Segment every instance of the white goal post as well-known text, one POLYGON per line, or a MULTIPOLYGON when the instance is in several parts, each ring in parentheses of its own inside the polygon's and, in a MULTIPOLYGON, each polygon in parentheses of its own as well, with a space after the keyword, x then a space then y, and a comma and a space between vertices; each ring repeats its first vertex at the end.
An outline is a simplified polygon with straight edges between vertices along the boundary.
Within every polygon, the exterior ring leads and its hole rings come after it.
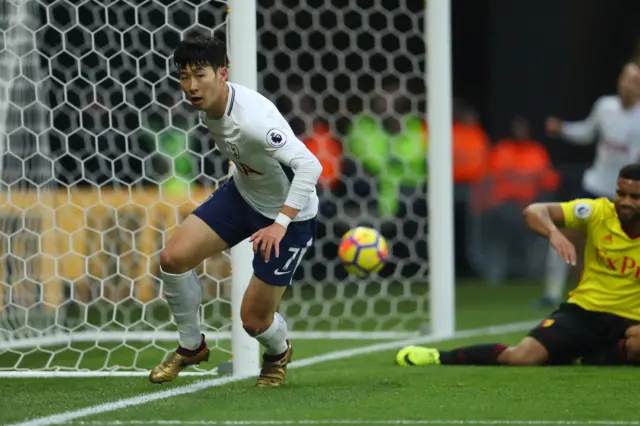
POLYGON ((427 73, 426 77, 429 133, 430 138, 428 163, 429 171, 428 204, 439 208, 430 209, 429 246, 438 248, 430 251, 431 277, 430 312, 432 324, 432 333, 437 336, 448 337, 455 332, 455 297, 453 195, 452 138, 452 65, 451 42, 451 0, 426 0, 427 7, 425 13, 425 44, 427 48, 427 73))
MULTIPOLYGON (((260 368, 259 345, 257 341, 246 333, 240 319, 240 310, 242 298, 251 278, 252 270, 248 265, 252 264, 253 255, 252 246, 248 240, 231 249, 232 279, 232 372, 237 375, 257 374, 260 368)), ((258 90, 257 59, 257 49, 256 32, 249 29, 256 28, 256 0, 232 0, 231 5, 232 11, 230 15, 229 30, 229 51, 230 61, 233 65, 230 71, 230 80, 254 90, 258 90)))
MULTIPOLYGON (((157 255, 182 219, 228 177, 228 165, 212 147, 206 129, 183 99, 170 57, 178 40, 192 31, 226 33, 229 48, 231 81, 255 88, 275 102, 302 140, 323 141, 316 124, 322 122, 341 148, 339 171, 321 192, 319 237, 280 306, 294 339, 397 339, 427 332, 446 338, 454 332, 453 216, 452 210, 450 0, 430 0, 426 9, 418 2, 363 2, 346 7, 347 2, 324 0, 307 5, 294 0, 143 0, 9 0, 0 6, 0 377, 78 377, 143 375, 176 345, 177 333, 163 298, 157 255), (360 225, 376 226, 389 241, 391 260, 381 274, 364 280, 345 274, 336 255, 337 240, 348 228, 360 225), (423 118, 428 107, 429 144, 418 123, 423 118), (429 164, 429 179, 419 173, 421 161, 429 164), (394 152, 397 145, 413 154, 394 152)), ((259 345, 243 331, 239 316, 240 300, 251 274, 252 247, 246 242, 197 268, 203 287, 202 325, 213 354, 212 361, 184 373, 196 375, 229 372, 244 375, 258 372, 259 345)))

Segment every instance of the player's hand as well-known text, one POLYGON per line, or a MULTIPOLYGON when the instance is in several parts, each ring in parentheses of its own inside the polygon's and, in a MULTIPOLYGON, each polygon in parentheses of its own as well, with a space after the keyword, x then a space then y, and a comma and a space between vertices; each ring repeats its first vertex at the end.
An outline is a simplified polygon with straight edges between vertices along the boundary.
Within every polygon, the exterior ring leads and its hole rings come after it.
POLYGON ((577 258, 576 253, 575 246, 568 240, 566 236, 556 229, 550 233, 549 238, 550 243, 558 253, 559 257, 563 260, 568 264, 575 266, 577 258))
POLYGON ((562 133, 562 122, 560 119, 553 117, 548 117, 546 120, 545 124, 546 132, 551 136, 556 136, 562 133))
POLYGON ((273 223, 271 225, 256 232, 250 237, 250 242, 253 242, 253 249, 254 255, 259 250, 261 251, 262 255, 267 263, 270 259, 272 248, 274 249, 276 258, 279 257, 279 244, 283 238, 286 232, 286 228, 278 223, 273 223))

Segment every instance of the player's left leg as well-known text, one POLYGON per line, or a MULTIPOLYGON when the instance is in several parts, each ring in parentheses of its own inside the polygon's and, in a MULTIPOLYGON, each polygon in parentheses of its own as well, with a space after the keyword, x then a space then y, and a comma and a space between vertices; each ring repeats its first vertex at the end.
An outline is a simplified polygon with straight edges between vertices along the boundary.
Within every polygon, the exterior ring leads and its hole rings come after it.
POLYGON ((287 287, 291 285, 294 274, 314 240, 316 223, 315 218, 311 220, 291 223, 280 245, 280 255, 277 259, 273 250, 269 262, 265 261, 259 249, 253 260, 254 275, 244 296, 241 309, 241 316, 245 330, 259 341, 264 348, 263 361, 260 376, 256 384, 259 387, 277 387, 284 383, 287 366, 292 356, 292 347, 287 337, 287 325, 284 319, 276 310, 287 287))
POLYGON ((469 365, 484 366, 499 365, 522 366, 536 366, 546 364, 550 354, 543 344, 531 337, 527 336, 516 347, 498 343, 479 344, 446 351, 437 349, 418 346, 409 346, 402 349, 396 354, 396 364, 402 366, 443 365, 469 365))
POLYGON ((150 371, 149 380, 153 383, 163 383, 173 381, 184 368, 208 360, 210 352, 206 344, 205 337, 201 334, 199 317, 202 300, 202 289, 194 268, 207 258, 219 254, 226 248, 235 245, 252 234, 244 219, 253 212, 237 191, 233 178, 220 187, 188 216, 173 235, 160 255, 160 266, 164 290, 169 308, 177 326, 179 337, 179 344, 177 349, 150 371))
POLYGON ((241 316, 243 327, 248 334, 257 339, 264 348, 263 363, 260 377, 256 385, 262 387, 275 387, 281 385, 284 381, 287 365, 292 357, 292 348, 287 338, 287 325, 285 319, 276 311, 287 286, 277 285, 271 285, 254 275, 243 298, 241 309, 241 316))

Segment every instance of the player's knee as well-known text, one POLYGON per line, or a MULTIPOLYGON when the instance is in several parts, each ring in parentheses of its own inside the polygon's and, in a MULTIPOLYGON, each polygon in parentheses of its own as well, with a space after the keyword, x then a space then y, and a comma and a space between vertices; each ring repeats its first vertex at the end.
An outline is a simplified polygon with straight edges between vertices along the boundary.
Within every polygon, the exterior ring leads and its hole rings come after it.
POLYGON ((241 318, 244 330, 251 336, 257 336, 261 334, 268 329, 271 324, 273 320, 273 315, 269 318, 264 318, 260 316, 253 313, 245 313, 241 314, 241 318))
POLYGON ((627 338, 631 338, 640 339, 640 325, 635 325, 630 327, 626 330, 625 337, 627 338))
POLYGON ((267 308, 264 303, 258 304, 251 302, 255 299, 247 298, 245 294, 240 312, 241 321, 245 330, 249 335, 254 336, 261 334, 269 328, 273 321, 275 312, 267 308))
POLYGON ((640 362, 640 335, 634 335, 626 338, 625 346, 627 357, 630 361, 636 362, 640 362))
POLYGON ((545 364, 548 356, 546 350, 539 342, 526 340, 517 346, 508 348, 503 351, 498 358, 498 362, 503 365, 520 366, 536 366, 545 364))
POLYGON ((240 316, 243 326, 247 333, 253 336, 260 335, 270 327, 274 320, 274 316, 276 312, 283 293, 286 287, 270 286, 254 276, 251 281, 247 290, 244 295, 240 310, 240 316))
POLYGON ((167 246, 160 254, 160 266, 163 272, 171 274, 181 274, 186 272, 191 269, 179 253, 170 246, 167 246))

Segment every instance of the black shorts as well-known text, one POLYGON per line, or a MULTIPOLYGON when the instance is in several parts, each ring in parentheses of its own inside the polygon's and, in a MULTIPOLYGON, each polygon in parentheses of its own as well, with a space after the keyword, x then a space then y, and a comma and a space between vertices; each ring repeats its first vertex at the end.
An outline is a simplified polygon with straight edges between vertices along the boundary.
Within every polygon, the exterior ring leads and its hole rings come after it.
POLYGON ((588 311, 573 303, 562 303, 557 309, 537 326, 529 332, 529 336, 534 338, 542 344, 547 350, 549 355, 548 364, 555 365, 568 364, 581 357, 618 343, 625 335, 626 329, 640 322, 608 313, 588 311))
MULTIPOLYGON (((230 180, 220 187, 204 202, 194 210, 193 214, 201 219, 223 239, 231 248, 250 236, 255 232, 272 224, 275 221, 264 216, 252 208, 239 193, 234 180, 230 180)), ((314 243, 316 227, 316 217, 308 220, 291 222, 279 246, 280 256, 276 258, 273 248, 269 263, 266 263, 260 250, 253 257, 253 268, 255 276, 270 285, 281 286, 287 286, 291 285, 296 269, 301 263, 308 249, 314 243)))

